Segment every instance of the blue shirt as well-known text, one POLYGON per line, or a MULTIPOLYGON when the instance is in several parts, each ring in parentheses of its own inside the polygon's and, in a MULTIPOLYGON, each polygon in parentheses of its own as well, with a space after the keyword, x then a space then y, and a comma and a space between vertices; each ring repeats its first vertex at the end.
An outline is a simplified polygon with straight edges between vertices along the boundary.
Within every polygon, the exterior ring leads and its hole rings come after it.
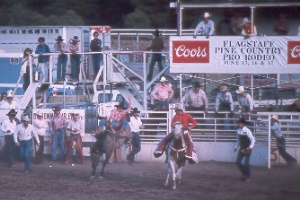
POLYGON ((282 133, 280 129, 279 123, 278 122, 274 122, 271 126, 271 133, 273 137, 277 138, 281 138, 282 137, 282 133))
POLYGON ((194 35, 197 35, 197 33, 201 33, 199 34, 203 36, 209 35, 213 35, 214 31, 215 31, 214 22, 211 20, 209 20, 206 24, 205 21, 201 21, 197 26, 194 32, 194 35))
MULTIPOLYGON (((43 45, 39 45, 36 47, 35 54, 46 53, 50 53, 50 49, 48 45, 44 44, 43 45)), ((39 55, 38 58, 38 62, 41 63, 45 63, 49 61, 49 56, 45 56, 39 55)))

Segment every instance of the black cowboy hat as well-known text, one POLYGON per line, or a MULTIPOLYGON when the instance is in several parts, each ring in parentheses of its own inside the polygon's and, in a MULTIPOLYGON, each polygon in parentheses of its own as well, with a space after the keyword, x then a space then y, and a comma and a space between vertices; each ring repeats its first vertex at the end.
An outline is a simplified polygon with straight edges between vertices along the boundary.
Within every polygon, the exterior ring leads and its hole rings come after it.
POLYGON ((141 112, 137 109, 139 108, 134 108, 132 111, 132 113, 139 113, 141 112))
POLYGON ((80 40, 79 41, 78 36, 74 36, 72 40, 71 38, 72 42, 79 42, 80 40))
POLYGON ((10 116, 14 116, 15 117, 16 116, 18 112, 15 111, 15 109, 12 109, 5 115, 10 116))
POLYGON ((238 123, 247 124, 247 122, 245 118, 239 118, 238 123))
POLYGON ((58 41, 62 41, 65 40, 61 37, 63 36, 58 36, 57 39, 54 40, 58 41))
POLYGON ((93 34, 93 36, 97 35, 98 36, 99 35, 98 31, 95 31, 93 34))
POLYGON ((62 109, 58 106, 56 106, 51 109, 54 111, 60 111, 62 109))

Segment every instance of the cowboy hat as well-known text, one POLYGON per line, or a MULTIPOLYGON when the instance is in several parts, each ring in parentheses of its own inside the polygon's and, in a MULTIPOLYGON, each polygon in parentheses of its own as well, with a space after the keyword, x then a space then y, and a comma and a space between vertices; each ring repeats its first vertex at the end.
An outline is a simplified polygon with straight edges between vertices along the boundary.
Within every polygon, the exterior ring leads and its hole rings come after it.
POLYGON ((139 108, 134 108, 132 111, 132 113, 139 113, 141 112, 137 109, 139 108))
POLYGON ((251 23, 251 20, 250 22, 248 18, 243 18, 241 25, 248 24, 246 23, 251 23))
POLYGON ((271 119, 273 119, 277 121, 278 121, 278 116, 276 115, 271 115, 271 119))
POLYGON ((41 111, 39 109, 36 114, 38 116, 42 116, 43 115, 41 111))
POLYGON ((58 36, 57 39, 54 40, 58 41, 62 41, 65 40, 61 37, 63 36, 58 36))
POLYGON ((12 109, 5 115, 10 116, 14 116, 14 118, 17 114, 17 111, 16 113, 15 109, 12 109))
POLYGON ((163 76, 162 78, 161 76, 160 82, 167 82, 168 80, 163 76))
POLYGON ((212 16, 207 12, 205 12, 203 17, 206 18, 208 18, 212 16))
POLYGON ((54 111, 60 111, 62 109, 58 106, 56 106, 51 109, 54 111))
POLYGON ((29 122, 30 120, 28 116, 29 115, 24 115, 26 116, 22 116, 21 121, 25 121, 29 122))
POLYGON ((78 36, 74 36, 73 39, 70 40, 73 42, 79 42, 80 40, 79 41, 78 36))
POLYGON ((178 103, 175 105, 175 110, 179 110, 183 111, 184 110, 183 105, 184 104, 178 103))
POLYGON ((221 92, 229 90, 227 88, 227 87, 228 86, 221 86, 220 89, 221 92))
POLYGON ((13 94, 10 92, 7 93, 7 98, 13 98, 13 94))
POLYGON ((248 122, 243 118, 239 118, 238 123, 246 124, 248 122))
POLYGON ((99 35, 98 31, 95 31, 93 34, 93 36, 97 35, 98 36, 99 35))
POLYGON ((239 89, 235 91, 237 92, 235 93, 241 94, 239 93, 244 93, 245 91, 245 90, 244 86, 239 86, 239 89))

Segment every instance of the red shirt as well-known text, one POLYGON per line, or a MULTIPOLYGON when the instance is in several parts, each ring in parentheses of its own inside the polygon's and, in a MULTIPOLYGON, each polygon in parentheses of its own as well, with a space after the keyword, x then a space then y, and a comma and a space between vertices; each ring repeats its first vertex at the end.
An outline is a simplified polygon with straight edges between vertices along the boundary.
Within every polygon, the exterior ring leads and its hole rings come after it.
POLYGON ((181 122, 182 124, 182 129, 184 130, 188 129, 189 123, 192 123, 191 128, 190 126, 191 129, 195 127, 197 124, 196 120, 189 114, 183 112, 179 112, 181 113, 175 115, 172 120, 171 127, 174 128, 175 126, 175 122, 181 122))

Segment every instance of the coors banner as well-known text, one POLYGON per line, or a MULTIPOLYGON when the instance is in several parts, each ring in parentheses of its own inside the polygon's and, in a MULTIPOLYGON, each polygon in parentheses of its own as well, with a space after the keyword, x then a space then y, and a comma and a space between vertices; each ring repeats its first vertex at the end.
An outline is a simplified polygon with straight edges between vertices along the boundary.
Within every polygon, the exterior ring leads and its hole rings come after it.
POLYGON ((170 37, 170 55, 171 65, 170 69, 171 73, 244 73, 257 73, 261 74, 276 73, 300 73, 300 37, 281 37, 277 36, 263 37, 253 37, 249 39, 245 39, 242 37, 229 37, 213 36, 208 39, 205 37, 197 37, 197 39, 187 36, 181 37, 170 37))

